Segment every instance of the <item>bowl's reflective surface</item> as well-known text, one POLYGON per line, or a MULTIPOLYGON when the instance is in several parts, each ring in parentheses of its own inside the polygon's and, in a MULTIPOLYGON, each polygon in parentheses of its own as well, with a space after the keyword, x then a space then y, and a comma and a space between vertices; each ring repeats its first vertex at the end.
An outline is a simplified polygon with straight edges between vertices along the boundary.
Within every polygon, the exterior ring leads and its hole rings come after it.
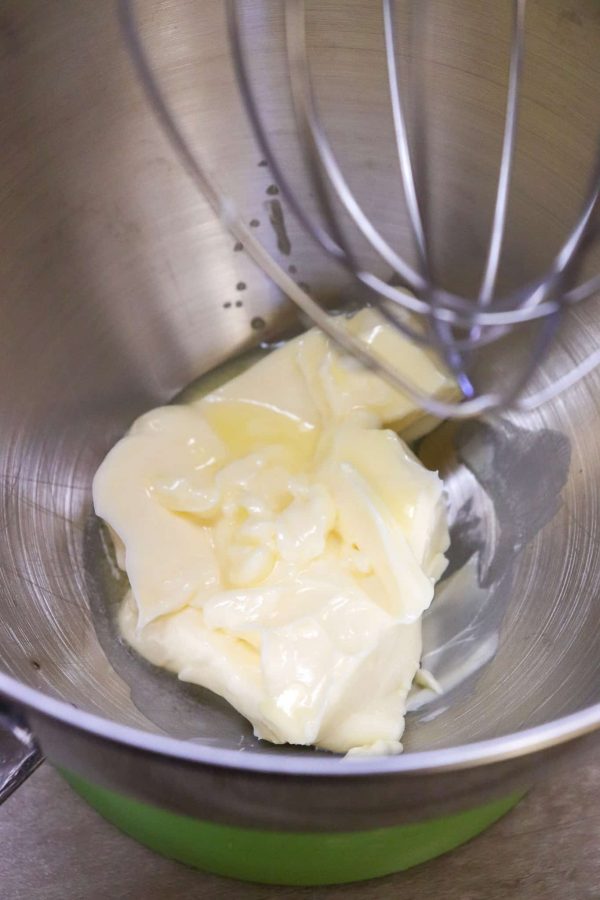
MULTIPOLYGON (((125 57, 111 5, 86 2, 42 5, 34 0, 8 0, 2 14, 0 119, 5 137, 0 148, 0 268, 0 496, 4 534, 0 547, 0 669, 75 706, 142 729, 200 740, 212 746, 258 749, 245 724, 223 704, 148 668, 116 643, 107 616, 97 532, 90 525, 90 479, 102 456, 140 411, 169 399, 198 374, 290 320, 290 310, 218 224, 178 166, 152 118, 125 57)), ((543 723, 600 701, 600 540, 600 438, 597 374, 548 407, 530 415, 443 429, 420 450, 447 478, 453 521, 452 568, 468 570, 448 581, 425 625, 427 662, 442 681, 456 680, 456 659, 467 660, 474 670, 449 693, 422 706, 408 719, 407 748, 447 747, 543 723)), ((476 285, 489 225, 505 102, 509 3, 434 3, 423 66, 432 153, 430 210, 438 266, 456 288, 476 285)), ((503 282, 536 272, 548 261, 573 217, 586 182, 599 113, 600 13, 596 2, 557 2, 531 3, 521 138, 516 163, 516 198, 511 208, 503 282)), ((270 180, 242 119, 226 54, 221 2, 141 3, 144 26, 177 110, 273 251, 317 292, 329 297, 345 289, 344 279, 315 251, 284 212, 285 239, 270 180)), ((358 1, 321 3, 320 26, 311 32, 320 89, 338 151, 353 167, 363 201, 400 242, 407 236, 397 178, 383 177, 395 161, 381 135, 391 128, 372 18, 375 5, 358 1)), ((277 3, 256 3, 254 25, 264 50, 255 60, 281 148, 298 178, 279 55, 268 37, 282 27, 277 3)), ((597 345, 600 325, 592 303, 580 311, 578 328, 566 329, 540 380, 551 379, 567 359, 597 345)))

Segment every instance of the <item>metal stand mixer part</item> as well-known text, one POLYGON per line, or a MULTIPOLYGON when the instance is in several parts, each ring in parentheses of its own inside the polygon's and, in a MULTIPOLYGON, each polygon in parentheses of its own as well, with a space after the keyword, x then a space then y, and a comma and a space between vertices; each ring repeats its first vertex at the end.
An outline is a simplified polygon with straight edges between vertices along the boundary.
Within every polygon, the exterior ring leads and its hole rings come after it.
MULTIPOLYGON (((307 233, 328 254, 369 291, 369 299, 392 324, 411 339, 434 349, 455 375, 464 399, 455 403, 432 399, 359 340, 343 332, 325 309, 289 276, 242 221, 233 203, 183 135, 159 85, 141 38, 134 14, 134 0, 119 0, 120 20, 132 60, 154 112, 183 165, 229 229, 268 276, 306 315, 338 344, 436 416, 462 418, 505 407, 532 409, 552 398, 600 365, 600 350, 594 351, 546 388, 522 398, 521 394, 549 349, 566 310, 600 291, 600 274, 574 287, 576 273, 595 233, 600 203, 600 142, 583 206, 550 267, 539 277, 504 295, 495 295, 505 233, 516 138, 520 80, 524 54, 526 0, 512 0, 512 34, 504 131, 494 210, 481 285, 476 297, 460 296, 435 283, 408 133, 404 94, 399 76, 394 0, 382 0, 383 41, 400 176, 417 260, 414 268, 388 242, 362 208, 348 184, 329 141, 315 99, 307 45, 305 0, 285 0, 285 40, 293 107, 299 140, 322 223, 311 215, 285 175, 265 126, 248 66, 239 0, 225 0, 231 57, 242 98, 256 138, 285 200, 307 233), (510 386, 483 392, 474 387, 468 365, 474 350, 505 338, 515 327, 537 322, 537 331, 525 369, 510 386), (367 242, 391 269, 393 277, 387 281, 363 267, 354 255, 335 208, 333 196, 367 242)), ((410 7, 420 29, 426 28, 426 8, 413 2, 410 7)))

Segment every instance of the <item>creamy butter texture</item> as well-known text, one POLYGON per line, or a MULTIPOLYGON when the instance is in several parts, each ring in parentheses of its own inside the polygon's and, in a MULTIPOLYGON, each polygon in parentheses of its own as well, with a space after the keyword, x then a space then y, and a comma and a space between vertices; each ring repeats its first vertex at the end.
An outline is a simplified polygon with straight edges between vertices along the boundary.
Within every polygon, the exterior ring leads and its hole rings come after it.
MULTIPOLYGON (((399 752, 407 694, 418 669, 421 651, 421 615, 432 600, 434 584, 444 570, 449 542, 441 479, 421 465, 395 431, 423 429, 423 416, 406 397, 338 351, 320 331, 312 330, 286 344, 213 392, 189 404, 159 408, 142 416, 107 456, 94 478, 94 509, 111 527, 120 566, 127 572, 131 587, 119 615, 124 638, 147 659, 223 696, 252 722, 257 736, 278 743, 311 744, 337 752, 399 752)), ((449 378, 431 359, 367 309, 344 323, 433 395, 448 395, 453 389, 449 378)))

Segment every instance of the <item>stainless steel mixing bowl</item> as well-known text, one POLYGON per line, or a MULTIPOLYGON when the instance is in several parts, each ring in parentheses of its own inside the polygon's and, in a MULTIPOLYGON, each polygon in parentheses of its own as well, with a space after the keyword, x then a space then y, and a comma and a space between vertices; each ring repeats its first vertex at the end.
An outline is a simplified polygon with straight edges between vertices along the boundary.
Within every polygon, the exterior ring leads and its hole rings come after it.
MULTIPOLYGON (((441 429, 420 451, 446 475, 453 523, 451 578, 424 626, 428 663, 451 689, 409 715, 404 756, 356 761, 258 743, 227 705, 144 665, 119 644, 110 614, 118 588, 107 570, 91 508, 90 480, 103 455, 142 410, 168 400, 199 374, 293 320, 289 306, 236 246, 188 182, 147 107, 125 53, 112 4, 89 1, 6 0, 0 12, 0 501, 0 683, 5 715, 22 738, 30 728, 48 759, 63 770, 111 816, 109 799, 120 795, 215 827, 270 835, 382 833, 514 798, 552 766, 590 750, 600 721, 600 414, 596 374, 538 412, 441 429)), ((504 111, 510 3, 430 0, 428 35, 418 60, 429 153, 429 203, 436 267, 456 289, 471 290, 479 279, 493 201, 504 111)), ((600 9, 595 0, 540 0, 530 3, 515 195, 511 207, 502 283, 537 273, 556 251, 583 195, 600 119, 600 9)), ((177 115, 265 241, 292 272, 323 298, 357 298, 355 289, 304 237, 280 203, 243 118, 227 53, 221 2, 139 2, 144 33, 177 115)), ((379 5, 365 0, 330 0, 312 5, 310 37, 320 96, 338 153, 352 166, 358 193, 388 233, 409 242, 393 157, 378 34, 379 5)), ((281 4, 258 1, 247 6, 253 38, 262 48, 252 59, 265 109, 291 176, 301 179, 281 54, 281 4)), ((597 346, 600 324, 593 302, 580 310, 538 378, 544 384, 568 361, 597 346)), ((387 871, 398 861, 355 873, 348 877, 387 871)), ((334 872, 303 880, 341 880, 334 872)), ((273 863, 273 880, 286 880, 273 863)), ((235 874, 267 876, 232 867, 235 874)))

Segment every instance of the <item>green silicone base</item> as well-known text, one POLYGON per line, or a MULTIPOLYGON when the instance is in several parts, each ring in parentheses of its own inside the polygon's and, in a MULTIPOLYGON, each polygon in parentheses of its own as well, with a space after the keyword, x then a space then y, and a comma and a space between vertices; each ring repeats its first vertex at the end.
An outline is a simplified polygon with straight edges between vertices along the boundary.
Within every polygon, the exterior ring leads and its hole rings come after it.
POLYGON ((217 874, 253 882, 294 885, 320 885, 345 883, 373 878, 409 868, 447 852, 475 836, 510 810, 523 797, 520 792, 480 807, 425 822, 358 832, 328 833, 296 833, 247 829, 211 823, 153 807, 94 785, 63 769, 62 774, 74 789, 103 816, 127 834, 160 854, 217 874))

